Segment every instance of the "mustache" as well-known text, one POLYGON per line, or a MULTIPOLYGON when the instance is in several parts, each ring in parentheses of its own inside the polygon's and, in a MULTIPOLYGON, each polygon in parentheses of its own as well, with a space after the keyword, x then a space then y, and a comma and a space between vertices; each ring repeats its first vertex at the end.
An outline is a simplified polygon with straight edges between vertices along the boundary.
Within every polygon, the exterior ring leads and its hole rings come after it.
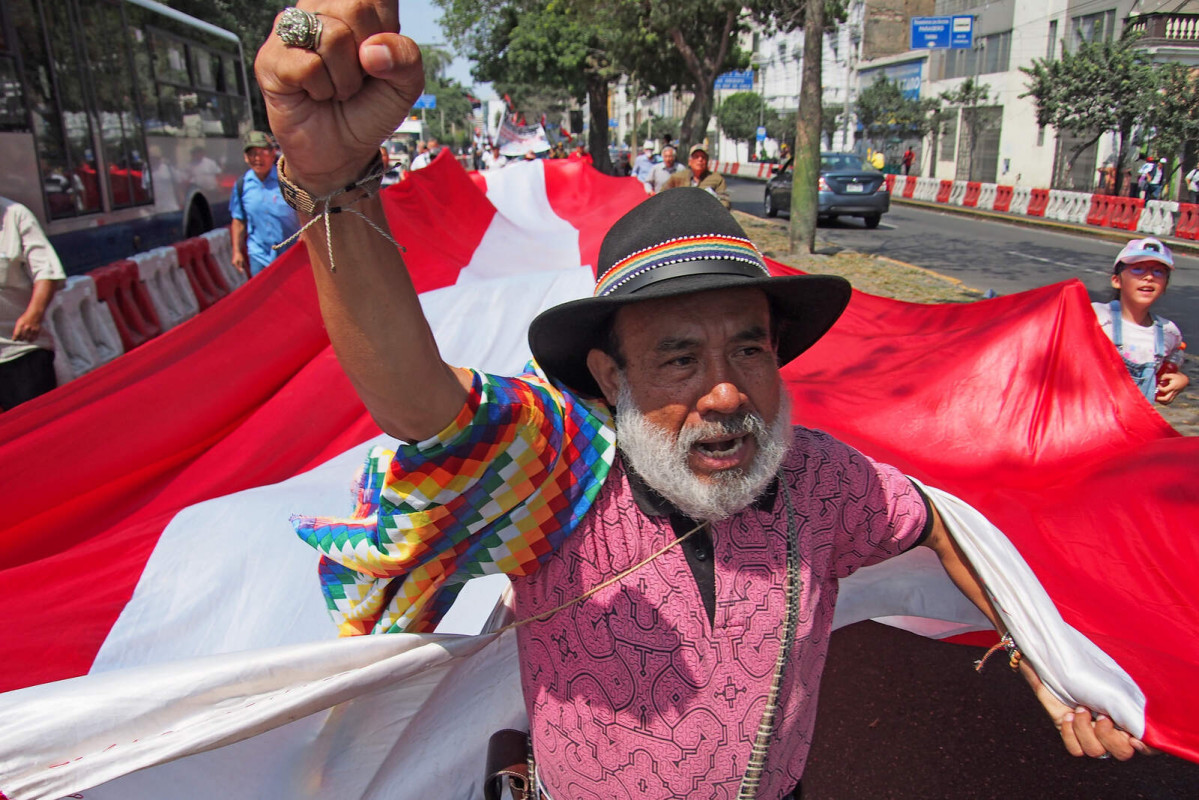
POLYGON ((768 433, 768 428, 763 418, 754 412, 741 412, 720 420, 706 421, 698 425, 685 427, 678 434, 677 443, 680 448, 686 450, 701 440, 714 437, 750 435, 761 441, 768 433))

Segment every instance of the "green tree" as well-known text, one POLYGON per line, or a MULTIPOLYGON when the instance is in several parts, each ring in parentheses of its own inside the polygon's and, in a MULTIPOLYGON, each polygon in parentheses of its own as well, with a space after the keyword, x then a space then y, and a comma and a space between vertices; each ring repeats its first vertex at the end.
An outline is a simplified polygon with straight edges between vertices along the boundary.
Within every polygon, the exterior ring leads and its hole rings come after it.
POLYGON ((874 143, 890 134, 901 137, 920 136, 925 132, 927 112, 919 101, 906 97, 897 83, 879 75, 874 82, 861 90, 855 103, 855 113, 868 138, 874 143))
POLYGON ((424 121, 426 136, 438 139, 442 143, 463 146, 471 140, 473 131, 473 108, 468 91, 457 81, 447 77, 447 72, 454 58, 450 52, 432 45, 422 44, 421 49, 426 82, 424 92, 436 98, 437 108, 418 112, 424 121))
POLYGON ((837 131, 841 129, 844 106, 843 104, 830 104, 822 106, 822 114, 821 129, 824 141, 827 143, 827 147, 831 149, 833 145, 833 141, 837 131))
MULTIPOLYGON (((938 98, 941 103, 948 106, 961 109, 962 129, 961 140, 967 150, 968 169, 967 174, 969 180, 975 180, 975 144, 981 135, 997 122, 990 109, 983 109, 979 107, 990 99, 990 85, 977 83, 974 78, 968 77, 955 89, 940 93, 938 98)), ((987 180, 994 180, 993 175, 987 180)))
POLYGON ((798 115, 796 111, 788 111, 781 114, 776 114, 775 117, 766 121, 767 136, 780 144, 786 144, 790 150, 794 151, 798 115))
POLYGON ((1019 97, 1034 97, 1038 123, 1085 138, 1066 159, 1071 166, 1081 152, 1110 130, 1117 134, 1116 193, 1120 192, 1124 169, 1135 126, 1147 118, 1156 98, 1157 74, 1145 53, 1136 47, 1136 35, 1125 34, 1120 40, 1082 43, 1072 52, 1066 52, 1058 59, 1035 59, 1031 66, 1019 68, 1027 75, 1027 91, 1019 97))
POLYGON ((796 128, 789 238, 791 252, 798 252, 801 248, 814 252, 818 206, 817 182, 819 177, 821 132, 823 122, 822 93, 823 34, 835 23, 844 19, 845 7, 843 0, 754 0, 747 4, 755 21, 765 26, 768 32, 804 29, 803 69, 798 107, 802 113, 796 114, 796 128))
MULTIPOLYGON (((1153 131, 1152 147, 1157 154, 1175 156, 1181 152, 1184 142, 1199 140, 1199 81, 1190 67, 1176 62, 1157 66, 1159 89, 1144 126, 1153 131)), ((1183 166, 1178 158, 1170 158, 1171 173, 1183 166)), ((1169 185, 1168 174, 1164 182, 1169 185)))
POLYGON ((756 133, 758 126, 766 124, 768 118, 777 118, 777 112, 768 108, 760 95, 753 92, 738 92, 727 96, 716 111, 717 121, 726 136, 738 142, 744 141, 750 145, 751 151, 756 140, 756 133))
POLYGON ((571 0, 435 0, 443 11, 442 28, 459 51, 476 61, 472 73, 477 80, 493 82, 498 92, 511 94, 509 89, 539 87, 562 92, 589 105, 591 120, 588 143, 596 168, 611 172, 608 150, 608 108, 609 86, 620 74, 610 55, 611 43, 631 33, 615 22, 612 15, 622 10, 618 5, 613 11, 598 7, 581 12, 571 0))

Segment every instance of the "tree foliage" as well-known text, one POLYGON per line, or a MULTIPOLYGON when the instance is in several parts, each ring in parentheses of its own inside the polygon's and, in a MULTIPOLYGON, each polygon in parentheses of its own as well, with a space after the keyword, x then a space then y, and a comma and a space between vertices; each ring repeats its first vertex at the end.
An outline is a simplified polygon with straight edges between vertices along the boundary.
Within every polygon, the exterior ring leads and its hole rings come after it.
POLYGON ((768 108, 760 95, 753 92, 737 92, 726 97, 716 111, 716 118, 725 135, 734 140, 749 142, 756 139, 756 132, 759 125, 764 125, 768 115, 777 117, 777 111, 768 108))
POLYGON ((1114 131, 1118 136, 1116 192, 1119 187, 1134 128, 1141 121, 1149 118, 1157 97, 1158 78, 1157 72, 1145 52, 1137 48, 1135 35, 1126 34, 1117 41, 1086 42, 1056 59, 1035 59, 1031 66, 1019 68, 1028 76, 1026 92, 1020 97, 1034 97, 1038 124, 1084 137, 1084 141, 1067 159, 1072 163, 1079 153, 1108 131, 1114 131))

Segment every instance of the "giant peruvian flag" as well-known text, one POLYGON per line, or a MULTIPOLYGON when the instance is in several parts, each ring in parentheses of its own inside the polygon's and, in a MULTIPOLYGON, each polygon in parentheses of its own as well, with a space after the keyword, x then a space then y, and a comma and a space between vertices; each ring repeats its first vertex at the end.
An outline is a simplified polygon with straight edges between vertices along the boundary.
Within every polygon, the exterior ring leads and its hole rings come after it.
MULTIPOLYGON (((0 591, 5 607, 0 632, 0 797, 57 797, 105 783, 86 797, 382 797, 402 782, 404 796, 466 796, 477 786, 487 734, 521 722, 512 634, 477 635, 504 581, 488 579, 468 585, 438 634, 335 639, 315 578, 316 556, 290 530, 290 514, 328 515, 348 510, 350 481, 368 442, 380 436, 330 353, 303 250, 295 247, 273 267, 203 314, 97 371, 0 417, 0 591)), ((1172 431, 1136 390, 1095 322, 1083 287, 1077 281, 969 305, 918 306, 858 293, 831 334, 785 370, 797 422, 826 430, 934 488, 933 494, 1033 662, 1062 699, 1099 708, 1156 747, 1199 761, 1199 536, 1199 444, 1172 431)), ((526 362, 526 325, 540 309, 590 292, 599 242, 610 223, 645 197, 639 183, 602 176, 579 161, 535 162, 470 176, 446 155, 385 193, 387 211, 447 361, 512 374, 526 362)), ((856 574, 842 589, 837 622, 885 617, 938 636, 982 627, 981 616, 956 598, 920 551, 856 574)))

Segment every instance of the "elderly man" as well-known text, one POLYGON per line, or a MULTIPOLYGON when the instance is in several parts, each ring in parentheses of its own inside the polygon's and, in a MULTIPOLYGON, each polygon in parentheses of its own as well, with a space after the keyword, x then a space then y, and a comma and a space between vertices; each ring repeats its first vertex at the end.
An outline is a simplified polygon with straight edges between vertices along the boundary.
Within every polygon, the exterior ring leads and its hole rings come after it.
POLYGON ((685 168, 676 161, 676 149, 672 146, 668 145, 662 149, 662 162, 654 165, 653 169, 650 174, 649 185, 652 192, 656 194, 664 189, 668 181, 675 173, 685 168))
POLYGON ((233 187, 229 204, 231 217, 232 265, 248 277, 257 275, 274 261, 282 252, 273 247, 291 238, 299 227, 297 213, 284 200, 281 194, 276 165, 277 152, 266 132, 250 131, 243 141, 244 160, 249 168, 233 187))
MULTIPOLYGON (((443 363, 398 249, 378 232, 388 225, 375 187, 374 140, 393 131, 423 87, 419 50, 399 34, 396 4, 328 0, 306 4, 326 26, 319 53, 273 35, 258 56, 256 71, 274 129, 287 152, 282 172, 292 201, 311 214, 314 196, 365 215, 337 213, 305 232, 324 318, 338 358, 380 428, 405 442, 395 454, 373 453, 363 474, 358 512, 347 520, 296 520, 298 533, 321 551, 322 586, 343 634, 432 629, 468 575, 501 571, 513 576, 522 676, 539 791, 557 800, 581 797, 791 797, 804 770, 839 577, 917 545, 933 548, 953 581, 999 625, 985 594, 931 506, 909 479, 819 432, 793 426, 778 367, 799 355, 831 326, 850 298, 846 281, 821 275, 773 278, 735 220, 708 192, 689 189, 655 195, 615 224, 602 243, 595 296, 551 308, 533 321, 528 340, 543 372, 511 379, 443 363)), ((1141 744, 1110 724, 1055 701, 1028 666, 1022 668, 1074 754, 1130 756, 1141 744)))
POLYGON ((670 177, 665 184, 666 189, 691 186, 706 190, 714 196, 727 208, 731 208, 731 202, 724 177, 718 173, 711 172, 708 168, 709 162, 707 150, 702 144, 696 144, 690 148, 688 165, 690 169, 686 171, 681 170, 670 177))

